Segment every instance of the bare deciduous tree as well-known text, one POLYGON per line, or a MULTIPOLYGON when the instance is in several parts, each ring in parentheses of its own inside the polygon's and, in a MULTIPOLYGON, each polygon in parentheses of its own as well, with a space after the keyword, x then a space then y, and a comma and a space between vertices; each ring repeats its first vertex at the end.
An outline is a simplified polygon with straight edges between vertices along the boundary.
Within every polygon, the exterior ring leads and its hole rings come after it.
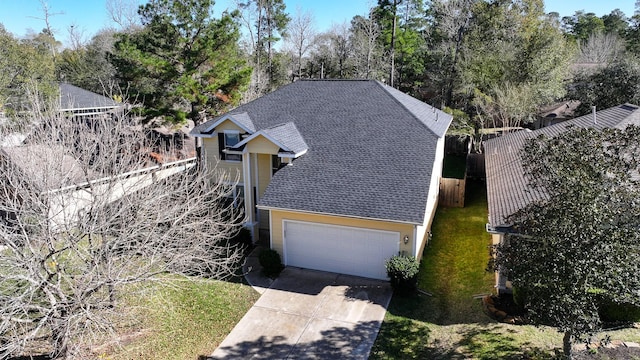
POLYGON ((578 42, 579 50, 580 56, 579 54, 578 62, 583 63, 590 63, 605 64, 614 61, 619 58, 624 51, 624 42, 614 33, 608 33, 596 32, 591 34, 587 40, 578 42))
POLYGON ((531 87, 525 84, 517 84, 505 83, 500 87, 496 87, 492 89, 493 96, 489 96, 476 90, 474 105, 478 108, 479 112, 488 117, 488 120, 483 122, 494 127, 502 127, 506 131, 510 131, 525 124, 533 121, 537 108, 534 91, 531 87))
MULTIPOLYGON (((165 282, 201 277, 223 278, 234 274, 242 251, 227 241, 238 229, 239 214, 226 198, 230 193, 227 185, 223 185, 224 173, 196 171, 188 161, 174 166, 150 166, 142 129, 127 122, 125 117, 82 119, 54 114, 35 114, 37 126, 30 134, 26 145, 2 149, 0 155, 0 358, 28 353, 34 344, 41 346, 45 340, 53 357, 76 357, 81 346, 112 332, 114 316, 123 310, 119 301, 121 290, 144 289, 146 286, 131 286, 152 281, 165 282)), ((43 107, 34 106, 34 114, 43 107)))
POLYGON ((132 0, 107 0, 105 6, 111 20, 120 27, 120 30, 128 31, 139 28, 141 25, 138 13, 138 7, 139 9, 138 1, 132 0))
POLYGON ((72 50, 76 51, 84 48, 87 42, 85 36, 85 29, 80 27, 76 24, 72 24, 67 27, 68 38, 68 42, 72 50))
POLYGON ((379 41, 381 34, 381 29, 371 15, 367 18, 356 16, 352 21, 350 42, 355 64, 356 76, 360 78, 371 79, 377 79, 379 74, 383 67, 381 63, 382 53, 382 49, 379 41))
POLYGON ((299 78, 303 77, 303 59, 306 54, 312 45, 316 34, 314 26, 314 21, 313 14, 307 11, 304 12, 298 7, 295 15, 289 23, 288 31, 286 41, 291 46, 294 53, 296 68, 294 76, 299 78))

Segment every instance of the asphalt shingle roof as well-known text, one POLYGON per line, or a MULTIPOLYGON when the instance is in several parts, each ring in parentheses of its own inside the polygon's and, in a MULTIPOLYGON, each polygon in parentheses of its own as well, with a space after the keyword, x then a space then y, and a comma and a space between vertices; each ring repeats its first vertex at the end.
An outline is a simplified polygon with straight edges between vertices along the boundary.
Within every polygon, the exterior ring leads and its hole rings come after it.
POLYGON ((288 151, 295 153, 299 153, 308 150, 308 146, 300 133, 293 122, 289 122, 284 124, 278 125, 264 130, 264 133, 273 138, 288 149, 288 151))
MULTIPOLYGON (((442 137, 452 120, 451 116, 379 82, 371 80, 302 80, 288 85, 231 111, 228 115, 247 113, 257 130, 266 129, 297 148, 306 143, 308 152, 277 172, 259 202, 259 206, 420 224, 423 222, 438 138, 442 137), (292 125, 299 131, 300 138, 283 137, 282 130, 292 125)), ((218 117, 194 129, 192 133, 196 134, 216 122, 218 117)))
POLYGON ((59 83, 60 93, 60 110, 86 109, 93 108, 116 107, 120 104, 109 98, 83 89, 67 83, 59 83))
POLYGON ((234 120, 238 122, 241 126, 252 132, 256 132, 256 128, 248 114, 246 112, 244 113, 234 114, 233 116, 234 120))
POLYGON ((543 134, 549 137, 556 136, 568 130, 569 126, 598 129, 611 128, 623 128, 630 124, 640 125, 640 107, 629 104, 625 104, 596 112, 595 120, 593 114, 587 115, 533 131, 525 130, 512 133, 486 141, 484 146, 489 215, 489 224, 495 227, 502 226, 507 226, 505 218, 534 201, 544 199, 543 193, 529 187, 525 178, 520 158, 520 152, 527 139, 533 138, 543 134))

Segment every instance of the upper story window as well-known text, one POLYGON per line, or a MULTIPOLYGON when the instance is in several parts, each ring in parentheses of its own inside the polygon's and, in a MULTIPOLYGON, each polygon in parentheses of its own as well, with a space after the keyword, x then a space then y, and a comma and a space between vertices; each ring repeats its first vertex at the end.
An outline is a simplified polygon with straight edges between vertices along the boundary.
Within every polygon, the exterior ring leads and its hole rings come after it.
POLYGON ((220 159, 224 160, 233 161, 241 161, 243 157, 239 154, 228 154, 222 151, 225 149, 228 149, 240 142, 240 132, 225 132, 220 134, 219 135, 219 151, 220 159))
POLYGON ((240 141, 240 134, 238 133, 224 133, 224 143, 227 148, 234 146, 240 141))

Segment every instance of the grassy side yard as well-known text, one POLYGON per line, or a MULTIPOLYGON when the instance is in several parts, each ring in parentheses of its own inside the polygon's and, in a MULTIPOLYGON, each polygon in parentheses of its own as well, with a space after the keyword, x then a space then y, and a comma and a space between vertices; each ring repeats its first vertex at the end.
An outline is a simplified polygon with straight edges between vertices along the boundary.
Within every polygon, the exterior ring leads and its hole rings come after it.
POLYGON ((260 296, 249 286, 239 283, 209 280, 211 281, 186 282, 173 287, 151 287, 145 295, 128 299, 128 311, 140 321, 130 327, 129 334, 123 334, 126 343, 133 333, 135 339, 121 349, 106 349, 98 355, 104 359, 196 359, 201 355, 210 355, 260 296))
MULTIPOLYGON (((474 299, 473 295, 493 292, 494 276, 485 270, 489 256, 488 250, 491 240, 484 227, 487 220, 487 205, 485 185, 480 182, 468 182, 466 208, 439 208, 434 220, 432 243, 425 249, 419 276, 419 287, 434 296, 420 294, 406 299, 394 295, 369 358, 371 359, 553 359, 561 350, 563 336, 551 328, 500 324, 491 320, 483 313, 480 300, 474 299)), ((635 328, 606 333, 613 339, 621 339, 627 341, 640 341, 640 331, 635 328)))

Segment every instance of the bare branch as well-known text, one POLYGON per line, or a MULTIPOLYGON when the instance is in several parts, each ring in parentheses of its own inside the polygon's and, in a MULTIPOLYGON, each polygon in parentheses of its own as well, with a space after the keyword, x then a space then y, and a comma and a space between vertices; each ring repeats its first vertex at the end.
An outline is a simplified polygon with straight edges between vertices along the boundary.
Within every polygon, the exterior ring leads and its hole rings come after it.
POLYGON ((186 159, 159 166, 151 161, 150 146, 143 129, 126 114, 115 112, 109 116, 71 117, 39 104, 39 115, 34 115, 33 127, 25 145, 0 150, 0 249, 0 306, 1 354, 17 355, 42 339, 47 339, 53 356, 79 355, 80 345, 90 343, 113 331, 113 320, 119 313, 120 292, 125 288, 128 293, 146 290, 143 284, 153 281, 164 283, 196 277, 224 278, 235 274, 243 251, 228 241, 239 229, 242 215, 229 200, 230 188, 222 183, 227 174, 219 170, 198 171, 192 160, 186 159))

